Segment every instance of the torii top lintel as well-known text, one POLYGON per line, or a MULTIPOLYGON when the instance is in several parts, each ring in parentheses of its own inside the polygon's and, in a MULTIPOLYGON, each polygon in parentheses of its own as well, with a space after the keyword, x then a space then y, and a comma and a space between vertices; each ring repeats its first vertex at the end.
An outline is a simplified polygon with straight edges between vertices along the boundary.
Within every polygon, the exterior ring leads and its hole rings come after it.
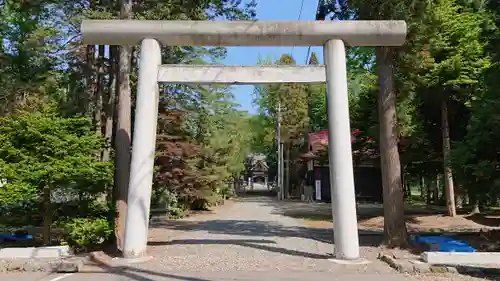
POLYGON ((349 46, 400 46, 406 41, 407 27, 405 21, 268 21, 164 21, 142 20, 84 20, 81 26, 84 44, 127 45, 139 45, 141 41, 146 38, 157 39, 162 45, 179 46, 323 46, 328 40, 341 39, 349 46))

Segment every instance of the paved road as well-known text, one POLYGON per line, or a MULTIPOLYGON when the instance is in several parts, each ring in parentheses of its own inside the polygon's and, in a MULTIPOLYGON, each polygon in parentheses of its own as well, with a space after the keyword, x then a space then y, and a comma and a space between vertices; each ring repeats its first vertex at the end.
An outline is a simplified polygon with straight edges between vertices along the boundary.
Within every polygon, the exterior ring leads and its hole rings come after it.
MULTIPOLYGON (((366 274, 332 275, 331 273, 277 272, 228 272, 219 274, 211 273, 175 273, 149 274, 138 274, 126 272, 119 275, 115 274, 77 274, 69 276, 65 278, 53 281, 87 281, 91 280, 110 281, 231 281, 305 281, 354 281, 407 281, 402 275, 386 274, 380 274, 380 275, 366 274)), ((50 279, 31 279, 31 281, 50 281, 50 279)), ((19 279, 14 281, 28 280, 30 279, 19 279)), ((52 278, 57 278, 57 275, 52 275, 52 278)))
POLYGON ((160 230, 173 233, 172 237, 152 236, 148 253, 154 257, 151 261, 131 266, 117 273, 81 273, 65 276, 61 275, 16 277, 0 280, 25 281, 85 281, 89 280, 110 281, 159 281, 174 280, 197 281, 250 280, 291 280, 326 281, 339 280, 402 281, 407 279, 376 259, 377 249, 369 245, 362 245, 362 255, 373 262, 369 265, 357 266, 338 265, 330 261, 333 247, 331 243, 333 236, 332 229, 311 229, 304 226, 297 220, 283 215, 287 212, 280 203, 271 198, 259 197, 248 197, 220 208, 216 214, 195 216, 180 221, 167 221, 153 224, 151 233, 160 230))

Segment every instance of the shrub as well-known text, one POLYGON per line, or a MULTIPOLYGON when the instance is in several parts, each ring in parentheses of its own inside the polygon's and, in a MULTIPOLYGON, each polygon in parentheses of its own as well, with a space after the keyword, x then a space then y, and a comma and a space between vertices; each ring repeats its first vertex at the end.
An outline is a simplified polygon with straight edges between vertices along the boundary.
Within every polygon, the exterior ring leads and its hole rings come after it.
POLYGON ((176 193, 172 191, 165 187, 161 187, 155 186, 152 201, 153 210, 155 208, 160 209, 167 214, 172 218, 178 218, 184 216, 186 210, 179 201, 179 199, 176 193))
POLYGON ((221 187, 219 189, 219 193, 223 200, 225 200, 234 197, 234 190, 232 186, 232 183, 223 183, 221 187))
POLYGON ((105 218, 74 218, 60 223, 60 227, 66 230, 64 237, 64 241, 69 245, 74 248, 76 252, 86 252, 100 247, 107 242, 110 241, 114 232, 114 227, 112 222, 105 218))

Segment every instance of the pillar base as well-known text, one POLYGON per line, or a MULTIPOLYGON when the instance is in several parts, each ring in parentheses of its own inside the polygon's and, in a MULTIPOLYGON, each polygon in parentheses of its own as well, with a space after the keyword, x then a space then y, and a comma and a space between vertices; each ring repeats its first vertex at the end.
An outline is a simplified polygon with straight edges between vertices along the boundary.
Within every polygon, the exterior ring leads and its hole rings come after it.
POLYGON ((134 264, 143 263, 151 260, 154 258, 151 256, 141 256, 143 257, 131 258, 116 257, 112 259, 111 264, 114 266, 125 266, 130 264, 134 264))
POLYGON ((331 258, 327 260, 337 264, 350 265, 364 265, 372 263, 371 261, 364 259, 361 258, 353 260, 341 259, 331 258))

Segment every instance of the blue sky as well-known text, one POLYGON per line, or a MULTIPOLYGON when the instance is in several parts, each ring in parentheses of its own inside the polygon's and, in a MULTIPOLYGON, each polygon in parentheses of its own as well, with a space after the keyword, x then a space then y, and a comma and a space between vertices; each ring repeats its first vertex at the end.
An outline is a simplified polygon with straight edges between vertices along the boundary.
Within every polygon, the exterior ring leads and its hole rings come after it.
MULTIPOLYGON (((223 64, 232 65, 255 65, 259 57, 264 58, 270 57, 277 60, 281 54, 292 52, 292 47, 228 47, 228 52, 223 64)), ((258 0, 257 13, 257 19, 262 20, 289 21, 294 21, 298 19, 302 0, 258 0)), ((237 102, 241 105, 241 109, 246 110, 251 114, 256 113, 257 109, 252 103, 253 97, 253 86, 245 85, 243 86, 235 86, 233 91, 237 102)), ((317 7, 317 0, 304 0, 304 4, 300 20, 314 20, 317 7)), ((305 64, 308 47, 294 47, 292 54, 298 64, 305 64)), ((312 47, 311 52, 315 51, 320 61, 322 61, 322 47, 312 47)))

